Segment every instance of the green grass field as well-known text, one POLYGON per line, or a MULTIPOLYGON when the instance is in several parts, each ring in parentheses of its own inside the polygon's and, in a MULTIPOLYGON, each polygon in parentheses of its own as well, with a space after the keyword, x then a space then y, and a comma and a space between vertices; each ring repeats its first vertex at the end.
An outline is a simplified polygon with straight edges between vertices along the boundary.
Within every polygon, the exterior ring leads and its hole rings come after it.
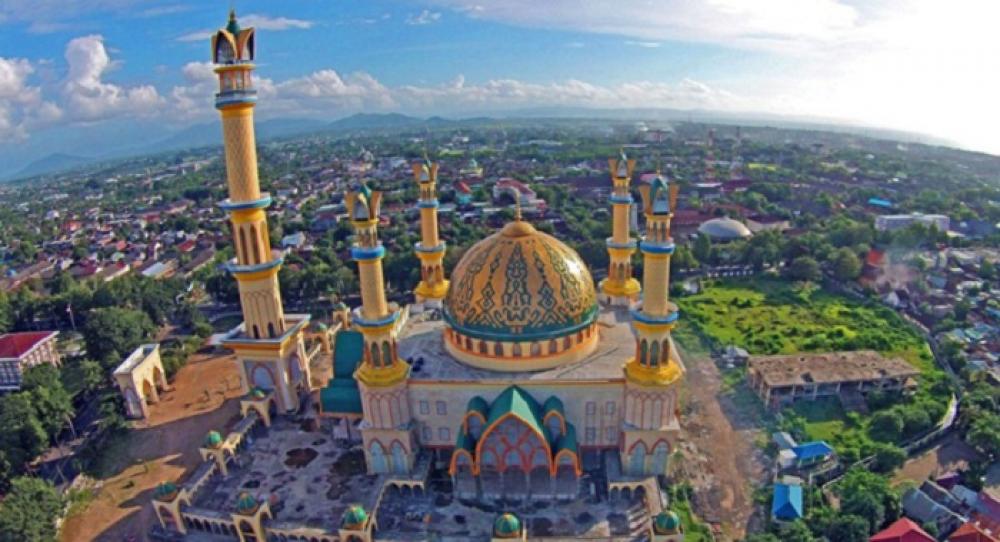
MULTIPOLYGON (((931 385, 943 377, 943 373, 935 366, 929 349, 922 337, 894 312, 877 304, 869 304, 825 291, 812 286, 801 286, 774 279, 763 279, 749 282, 720 282, 707 285, 700 293, 675 299, 681 310, 681 319, 675 336, 685 349, 720 348, 731 343, 745 348, 753 355, 760 355, 871 349, 890 357, 900 357, 917 367, 922 373, 919 397, 945 402, 948 398, 932 396, 931 385)), ((851 424, 837 398, 813 402, 801 402, 792 409, 805 420, 805 432, 809 438, 826 440, 839 449, 848 446, 866 449, 871 442, 866 433, 865 420, 858 424, 851 424)), ((723 374, 723 386, 727 392, 741 394, 743 372, 732 370, 723 374)))

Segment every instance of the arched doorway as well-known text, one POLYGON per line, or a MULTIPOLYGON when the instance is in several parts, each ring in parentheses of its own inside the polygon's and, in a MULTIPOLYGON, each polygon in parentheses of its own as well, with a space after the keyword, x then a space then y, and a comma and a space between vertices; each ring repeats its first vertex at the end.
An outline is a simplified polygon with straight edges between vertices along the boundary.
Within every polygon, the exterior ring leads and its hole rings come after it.
POLYGON ((628 471, 631 476, 638 476, 643 475, 645 471, 646 449, 644 443, 638 441, 634 446, 629 458, 629 466, 628 471))
POLYGON ((650 473, 656 475, 666 474, 669 452, 669 447, 667 443, 661 440, 654 448, 652 454, 652 461, 650 473))
POLYGON ((371 470, 375 473, 384 473, 388 472, 387 460, 384 448, 379 442, 374 441, 370 444, 369 451, 369 459, 371 462, 371 470))
POLYGON ((400 442, 396 441, 391 444, 391 452, 393 472, 399 474, 404 474, 408 472, 408 468, 405 449, 400 442))

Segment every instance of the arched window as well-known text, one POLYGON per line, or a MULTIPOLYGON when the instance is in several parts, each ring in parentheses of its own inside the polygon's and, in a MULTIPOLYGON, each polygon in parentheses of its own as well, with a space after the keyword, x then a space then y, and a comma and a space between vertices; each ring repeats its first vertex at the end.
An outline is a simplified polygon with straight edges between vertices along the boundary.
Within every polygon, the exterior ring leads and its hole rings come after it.
POLYGON ((468 351, 472 351, 473 349, 472 341, 470 337, 466 337, 465 340, 465 349, 468 351))
POLYGON ((668 339, 664 339, 661 351, 661 364, 665 365, 669 364, 670 344, 668 339))
POLYGON ((521 347, 520 343, 515 342, 512 346, 512 356, 515 357, 521 357, 522 354, 521 347))
POLYGON ((381 366, 379 351, 378 347, 376 343, 372 343, 370 347, 370 356, 372 364, 377 367, 381 366))
POLYGON ((384 473, 388 472, 388 467, 384 448, 382 446, 379 442, 373 441, 370 446, 369 453, 371 464, 370 466, 373 473, 384 473))
POLYGON ((258 339, 260 338, 259 328, 256 324, 252 324, 252 332, 253 338, 258 339))
POLYGON ((648 365, 648 345, 647 340, 643 339, 640 346, 640 357, 639 362, 643 365, 648 365))
POLYGON ((567 335, 563 340, 563 350, 567 350, 571 348, 572 343, 571 342, 571 338, 567 335))
POLYGON ((650 353, 649 360, 649 365, 653 367, 657 366, 659 361, 659 342, 653 341, 650 353))
POLYGON ((260 245, 256 227, 251 224, 250 229, 251 244, 253 253, 253 263, 257 264, 262 262, 260 251, 260 245))
POLYGON ((541 347, 540 343, 534 342, 530 346, 530 354, 533 358, 541 355, 541 347))
POLYGON ((549 342, 548 351, 549 354, 554 354, 558 352, 558 343, 555 339, 551 339, 549 342))
POLYGON ((267 325, 268 329, 268 335, 270 338, 274 338, 276 336, 274 324, 270 321, 267 325))
POLYGON ((392 364, 393 358, 392 353, 392 349, 388 341, 382 343, 382 361, 384 365, 388 367, 392 364))
POLYGON ((249 261, 249 253, 248 253, 244 229, 242 227, 233 225, 238 229, 239 247, 240 253, 243 261, 249 261))
POLYGON ((488 355, 488 350, 487 345, 485 341, 480 340, 478 344, 478 349, 480 354, 488 355))
POLYGON ((502 344, 500 342, 496 342, 495 344, 494 342, 494 355, 498 357, 502 357, 504 355, 503 348, 502 344))

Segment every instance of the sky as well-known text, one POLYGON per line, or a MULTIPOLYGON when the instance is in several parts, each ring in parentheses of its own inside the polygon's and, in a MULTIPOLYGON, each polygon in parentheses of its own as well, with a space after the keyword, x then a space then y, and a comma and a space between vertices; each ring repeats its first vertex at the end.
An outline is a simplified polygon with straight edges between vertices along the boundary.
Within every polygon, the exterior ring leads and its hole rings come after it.
POLYGON ((431 0, 416 2, 400 0, 0 0, 0 173, 44 153, 61 152, 98 156, 139 138, 152 138, 214 119, 212 96, 217 84, 209 62, 210 33, 225 24, 229 7, 235 7, 242 26, 256 26, 259 118, 337 118, 357 112, 399 112, 416 115, 463 115, 543 106, 654 107, 787 115, 909 131, 945 139, 965 148, 1000 154, 1000 138, 993 133, 1000 120, 1000 72, 998 68, 1000 3, 994 0, 431 0))

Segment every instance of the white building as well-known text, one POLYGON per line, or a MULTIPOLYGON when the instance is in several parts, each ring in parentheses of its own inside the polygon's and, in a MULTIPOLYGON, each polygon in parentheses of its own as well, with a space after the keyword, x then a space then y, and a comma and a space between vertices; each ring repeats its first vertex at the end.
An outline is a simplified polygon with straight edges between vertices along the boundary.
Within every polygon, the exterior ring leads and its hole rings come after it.
POLYGON ((883 215, 877 216, 875 222, 875 227, 877 231, 893 231, 905 228, 915 223, 920 223, 926 226, 934 226, 940 231, 944 232, 950 230, 950 218, 944 215, 936 214, 909 213, 911 214, 883 215))

